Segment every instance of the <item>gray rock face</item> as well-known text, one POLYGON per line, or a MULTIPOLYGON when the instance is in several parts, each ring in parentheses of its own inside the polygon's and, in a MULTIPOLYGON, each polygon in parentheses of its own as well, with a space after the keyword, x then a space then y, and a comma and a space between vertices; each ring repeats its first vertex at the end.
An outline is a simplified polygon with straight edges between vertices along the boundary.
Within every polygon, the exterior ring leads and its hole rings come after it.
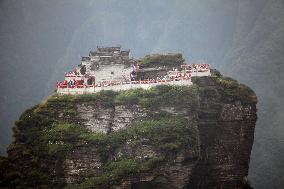
POLYGON ((147 114, 146 110, 138 106, 129 106, 117 105, 119 106, 115 106, 115 110, 114 114, 113 121, 111 128, 111 130, 116 131, 129 127, 134 121, 140 121, 143 119, 147 116, 147 114))
POLYGON ((225 104, 223 107, 220 118, 221 121, 239 121, 243 120, 256 119, 254 112, 254 110, 252 106, 251 105, 243 106, 240 104, 235 105, 233 104, 225 104))
POLYGON ((141 107, 137 106, 128 106, 118 105, 113 108, 109 108, 98 106, 94 104, 78 104, 76 105, 78 114, 77 116, 80 121, 81 124, 86 126, 89 129, 94 132, 99 132, 106 133, 112 131, 118 131, 118 130, 127 128, 133 121, 141 119, 147 115, 145 111, 141 107))
POLYGON ((182 153, 178 154, 173 158, 174 164, 167 164, 163 166, 159 167, 155 169, 151 172, 138 174, 124 179, 120 185, 113 188, 119 189, 140 188, 149 188, 170 189, 174 188, 179 189, 185 188, 189 181, 192 176, 193 170, 196 165, 197 161, 197 154, 191 154, 187 152, 182 153))
POLYGON ((111 108, 102 108, 94 105, 82 104, 78 104, 77 107, 78 114, 78 118, 81 119, 82 124, 92 131, 96 132, 100 132, 107 133, 110 129, 111 123, 112 125, 114 110, 111 108))
POLYGON ((63 164, 64 176, 65 181, 69 184, 71 183, 75 183, 81 180, 82 175, 88 173, 92 170, 91 172, 94 173, 98 173, 102 164, 100 161, 99 157, 98 157, 96 149, 92 148, 79 148, 69 153, 68 154, 65 159, 63 164))

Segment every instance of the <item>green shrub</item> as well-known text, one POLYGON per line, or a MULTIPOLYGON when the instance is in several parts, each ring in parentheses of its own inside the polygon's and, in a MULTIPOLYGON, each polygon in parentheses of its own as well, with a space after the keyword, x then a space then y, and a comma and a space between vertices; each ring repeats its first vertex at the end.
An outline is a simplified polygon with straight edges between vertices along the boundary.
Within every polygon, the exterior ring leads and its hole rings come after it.
POLYGON ((220 77, 222 78, 218 78, 217 81, 223 89, 224 90, 220 92, 223 96, 223 97, 234 100, 239 100, 244 103, 249 103, 252 101, 252 97, 256 96, 255 95, 255 93, 248 87, 242 84, 240 84, 235 80, 231 78, 227 77, 220 77))
POLYGON ((27 177, 26 182, 27 182, 29 186, 38 186, 43 184, 44 183, 48 184, 49 182, 49 177, 48 173, 43 172, 39 170, 32 170, 28 172, 27 172, 25 176, 27 177))
POLYGON ((196 86, 176 86, 164 85, 160 85, 147 90, 139 89, 126 91, 121 93, 116 97, 115 102, 117 104, 122 104, 126 105, 137 104, 141 105, 142 107, 149 108, 157 109, 164 106, 173 106, 177 108, 187 108, 196 109, 198 106, 198 91, 196 86))
POLYGON ((123 104, 127 105, 136 104, 139 102, 139 98, 137 94, 137 93, 134 92, 130 90, 129 91, 121 92, 115 99, 115 103, 118 104, 123 104))
POLYGON ((188 146, 195 147, 195 130, 194 126, 185 119, 181 117, 177 117, 169 116, 165 117, 161 116, 161 117, 154 120, 149 120, 141 122, 136 123, 130 128, 125 131, 127 138, 131 138, 134 142, 136 138, 145 138, 149 140, 149 143, 161 149, 170 151, 182 149, 184 147, 188 146))
POLYGON ((174 54, 166 54, 164 55, 162 54, 148 55, 141 59, 138 63, 142 65, 148 65, 153 64, 162 65, 177 66, 181 65, 184 61, 182 54, 178 53, 174 54))
POLYGON ((77 186, 68 186, 64 188, 67 189, 79 189, 103 188, 107 188, 114 185, 119 183, 120 180, 126 176, 137 173, 142 172, 148 171, 156 167, 165 161, 164 158, 154 158, 144 161, 136 159, 130 158, 128 159, 121 159, 118 161, 113 162, 106 164, 103 168, 104 171, 100 176, 87 178, 84 182, 77 186))
POLYGON ((215 88, 202 87, 201 89, 200 87, 199 93, 202 98, 210 98, 219 99, 221 96, 218 90, 215 88))
MULTIPOLYGON (((46 103, 53 102, 58 102, 56 103, 65 102, 69 103, 72 102, 94 102, 99 103, 104 106, 109 107, 113 106, 114 104, 114 99, 115 97, 118 93, 111 90, 103 90, 99 92, 92 94, 74 95, 58 95, 56 94, 49 97, 46 103)), ((66 105, 68 105, 67 103, 66 105)))
POLYGON ((83 142, 79 140, 81 135, 88 132, 86 129, 76 125, 67 123, 58 123, 46 129, 41 132, 41 138, 47 146, 48 154, 53 155, 57 153, 63 153, 74 148, 82 143, 83 142))
POLYGON ((237 88, 239 84, 238 81, 228 77, 221 77, 223 78, 219 78, 218 81, 220 85, 226 89, 232 89, 237 88))

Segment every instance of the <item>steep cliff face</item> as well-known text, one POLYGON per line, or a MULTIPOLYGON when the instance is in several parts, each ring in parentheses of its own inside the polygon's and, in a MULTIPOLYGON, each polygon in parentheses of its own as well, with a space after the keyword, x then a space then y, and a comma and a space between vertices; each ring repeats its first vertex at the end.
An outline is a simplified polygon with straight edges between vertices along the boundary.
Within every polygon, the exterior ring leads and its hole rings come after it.
MULTIPOLYGON (((242 184, 239 179, 248 174, 248 166, 251 150, 253 144, 255 123, 256 121, 256 109, 254 103, 244 103, 245 100, 238 97, 237 98, 228 96, 222 99, 220 104, 220 99, 213 97, 217 95, 216 90, 221 90, 217 84, 210 79, 206 78, 195 81, 201 89, 200 98, 200 109, 198 113, 199 121, 198 126, 200 141, 200 159, 194 170, 193 178, 191 180, 190 188, 215 188, 211 186, 217 186, 217 188, 242 188, 242 184)), ((229 88, 218 94, 223 94, 223 93, 231 95, 235 92, 241 94, 244 86, 239 86, 241 91, 230 91, 229 88)), ((220 82, 224 85, 235 81, 229 80, 220 82)), ((254 96, 251 97, 252 102, 255 102, 254 96)))
POLYGON ((216 71, 213 77, 193 78, 194 86, 160 86, 147 90, 138 89, 117 93, 110 91, 103 91, 94 95, 72 96, 52 96, 45 101, 22 114, 14 129, 15 140, 8 149, 8 158, 0 158, 1 178, 1 185, 10 188, 134 188, 240 188, 246 187, 244 180, 248 172, 248 166, 253 140, 256 117, 256 96, 250 89, 229 78, 223 77, 216 71))

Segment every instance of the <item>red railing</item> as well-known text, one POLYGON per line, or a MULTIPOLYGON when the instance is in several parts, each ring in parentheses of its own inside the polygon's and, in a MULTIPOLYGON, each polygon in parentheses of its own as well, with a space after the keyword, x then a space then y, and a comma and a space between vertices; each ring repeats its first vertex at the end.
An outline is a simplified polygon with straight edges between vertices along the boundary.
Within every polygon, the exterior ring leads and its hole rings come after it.
POLYGON ((57 84, 57 88, 86 88, 101 87, 105 87, 119 85, 137 84, 145 84, 162 83, 174 81, 187 80, 188 80, 191 78, 189 74, 188 76, 176 77, 172 77, 169 79, 154 79, 144 80, 128 81, 120 82, 116 81, 112 81, 103 83, 101 83, 94 85, 76 84, 75 85, 65 84, 63 84, 67 82, 57 84))

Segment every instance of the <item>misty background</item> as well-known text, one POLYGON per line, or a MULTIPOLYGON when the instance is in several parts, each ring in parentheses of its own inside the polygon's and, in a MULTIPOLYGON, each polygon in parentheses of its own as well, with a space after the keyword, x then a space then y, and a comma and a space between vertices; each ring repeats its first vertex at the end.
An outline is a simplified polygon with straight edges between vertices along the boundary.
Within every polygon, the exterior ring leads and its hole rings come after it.
POLYGON ((249 179, 254 188, 259 189, 273 188, 277 189, 284 188, 284 73, 284 0, 278 0, 151 0, 43 0, 0 0, 0 102, 0 151, 3 156, 7 147, 12 140, 12 126, 22 112, 28 108, 38 103, 53 93, 56 81, 63 80, 63 74, 79 64, 81 56, 87 55, 91 49, 95 49, 97 45, 115 45, 119 44, 126 49, 130 48, 135 59, 151 53, 176 52, 182 52, 188 63, 202 60, 206 61, 219 70, 225 75, 233 77, 252 88, 258 96, 258 119, 255 132, 255 139, 250 162, 249 179))

